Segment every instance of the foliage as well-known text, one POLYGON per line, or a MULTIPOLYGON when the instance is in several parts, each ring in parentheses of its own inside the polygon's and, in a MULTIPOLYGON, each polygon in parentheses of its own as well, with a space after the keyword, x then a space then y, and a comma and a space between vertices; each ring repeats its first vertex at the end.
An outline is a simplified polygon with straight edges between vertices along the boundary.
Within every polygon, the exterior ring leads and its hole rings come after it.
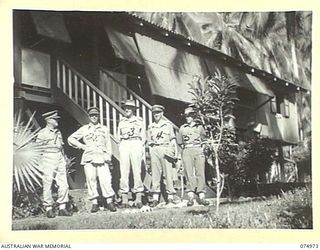
POLYGON ((254 183, 258 181, 257 177, 259 174, 260 181, 263 181, 263 177, 265 173, 269 170, 271 165, 274 160, 273 156, 275 152, 274 148, 275 146, 273 142, 268 139, 262 138, 258 136, 255 136, 247 142, 240 144, 239 151, 239 156, 238 154, 239 161, 238 163, 241 170, 241 179, 245 182, 249 182, 254 183))
POLYGON ((270 229, 292 229, 297 228, 301 229, 312 228, 312 201, 311 190, 304 188, 288 192, 277 196, 273 196, 263 200, 254 200, 250 199, 243 201, 221 203, 221 212, 217 217, 214 206, 205 207, 201 206, 185 207, 177 209, 160 209, 147 213, 125 213, 120 210, 115 213, 111 213, 102 211, 93 215, 89 213, 74 214, 72 217, 65 218, 57 217, 55 220, 42 218, 34 218, 13 221, 13 230, 41 230, 45 229, 68 230, 109 229, 153 229, 174 228, 178 229, 199 228, 230 228, 255 229, 259 228, 270 229))
POLYGON ((308 136, 308 137, 293 149, 293 160, 297 163, 298 169, 306 172, 310 174, 311 174, 311 136, 308 136))
POLYGON ((295 11, 291 12, 222 12, 218 13, 214 12, 182 12, 168 12, 164 13, 158 12, 132 12, 137 15, 151 22, 173 31, 207 46, 216 49, 249 65, 263 70, 292 82, 304 82, 308 84, 311 82, 311 57, 312 13, 306 11, 300 12, 295 11))
POLYGON ((23 190, 19 191, 16 189, 14 189, 13 194, 13 200, 12 215, 13 219, 21 218, 25 218, 31 216, 36 216, 42 214, 44 211, 41 200, 42 188, 38 187, 32 191, 27 191, 23 190))
POLYGON ((235 85, 226 77, 217 73, 212 77, 208 77, 202 81, 201 79, 197 79, 194 85, 190 84, 190 92, 193 96, 192 103, 188 106, 191 106, 195 112, 195 119, 199 121, 205 129, 209 139, 205 153, 208 159, 209 164, 215 169, 216 176, 217 212, 219 208, 219 198, 223 190, 224 184, 224 176, 221 172, 221 163, 226 163, 232 153, 232 148, 236 147, 235 138, 235 129, 229 122, 236 118, 232 115, 235 103, 238 99, 236 97, 235 85))
POLYGON ((13 150, 13 168, 14 184, 18 191, 20 191, 22 187, 26 191, 31 191, 36 189, 36 185, 41 186, 42 172, 41 166, 39 166, 39 159, 43 151, 44 147, 36 142, 35 141, 36 136, 39 129, 33 131, 31 130, 32 126, 31 123, 35 113, 33 113, 25 126, 21 121, 21 111, 15 116, 14 123, 13 150))

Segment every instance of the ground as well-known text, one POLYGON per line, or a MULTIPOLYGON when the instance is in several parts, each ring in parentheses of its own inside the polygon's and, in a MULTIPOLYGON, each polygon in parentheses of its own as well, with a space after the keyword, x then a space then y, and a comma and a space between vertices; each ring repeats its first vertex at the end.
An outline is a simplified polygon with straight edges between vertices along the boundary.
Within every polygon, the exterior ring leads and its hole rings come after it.
POLYGON ((298 228, 312 228, 312 206, 311 191, 305 188, 288 192, 281 195, 267 198, 263 197, 251 198, 241 198, 231 202, 224 199, 220 206, 218 215, 216 211, 215 199, 210 200, 210 206, 202 206, 184 207, 186 201, 174 207, 168 207, 163 204, 158 208, 148 212, 143 212, 136 209, 118 209, 118 212, 100 211, 95 214, 84 212, 75 213, 72 217, 57 217, 53 219, 49 219, 44 216, 13 220, 12 226, 12 230, 64 230, 87 229, 146 229, 177 228, 281 228, 285 229, 298 228))

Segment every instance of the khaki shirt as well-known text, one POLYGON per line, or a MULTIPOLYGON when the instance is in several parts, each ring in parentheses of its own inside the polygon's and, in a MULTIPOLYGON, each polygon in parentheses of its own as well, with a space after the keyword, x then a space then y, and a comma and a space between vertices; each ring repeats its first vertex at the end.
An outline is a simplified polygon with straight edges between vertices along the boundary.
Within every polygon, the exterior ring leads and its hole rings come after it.
POLYGON ((48 127, 45 127, 39 131, 37 136, 36 141, 37 142, 46 146, 44 150, 44 153, 53 153, 62 152, 64 143, 63 142, 62 136, 60 130, 56 129, 52 129, 48 127))
POLYGON ((151 123, 148 127, 147 139, 150 146, 157 145, 169 145, 171 141, 172 140, 176 138, 172 124, 168 121, 162 119, 157 123, 155 122, 151 123))
POLYGON ((84 149, 84 152, 82 156, 81 164, 92 163, 102 164, 107 161, 111 160, 111 153, 112 155, 111 146, 111 141, 109 132, 106 126, 99 124, 95 125, 91 123, 83 126, 71 135, 69 136, 68 141, 69 145, 75 148, 84 149), (83 143, 80 142, 82 139, 83 143))
POLYGON ((188 123, 184 124, 180 127, 179 132, 177 136, 177 142, 180 146, 181 144, 187 147, 200 147, 202 142, 205 138, 205 131, 202 125, 194 123, 190 124, 186 124, 188 123))
POLYGON ((144 143, 145 137, 145 131, 143 121, 141 117, 133 116, 130 118, 124 117, 120 120, 117 133, 118 134, 118 138, 121 142, 123 140, 138 139, 142 140, 144 143))

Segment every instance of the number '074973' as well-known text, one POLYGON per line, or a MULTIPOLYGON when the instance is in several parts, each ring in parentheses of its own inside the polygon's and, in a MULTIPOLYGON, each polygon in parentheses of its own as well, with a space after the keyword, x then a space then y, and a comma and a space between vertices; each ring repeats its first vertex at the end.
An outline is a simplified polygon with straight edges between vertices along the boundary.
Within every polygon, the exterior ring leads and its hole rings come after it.
POLYGON ((317 244, 300 244, 300 248, 305 249, 312 249, 319 248, 319 245, 317 244))

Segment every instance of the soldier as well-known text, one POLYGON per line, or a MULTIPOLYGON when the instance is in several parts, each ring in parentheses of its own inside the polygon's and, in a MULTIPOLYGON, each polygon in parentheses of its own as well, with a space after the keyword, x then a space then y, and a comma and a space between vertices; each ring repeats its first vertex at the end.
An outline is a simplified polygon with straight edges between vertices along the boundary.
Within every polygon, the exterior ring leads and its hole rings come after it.
POLYGON ((187 180, 187 190, 189 198, 187 205, 191 207, 194 203, 194 193, 198 193, 199 197, 198 203, 206 206, 210 204, 205 198, 205 158, 202 147, 202 143, 205 138, 205 132, 203 126, 194 120, 194 112, 192 108, 188 106, 185 110, 186 123, 181 126, 177 138, 178 143, 182 148, 182 160, 183 162, 187 180))
POLYGON ((128 202, 129 182, 130 165, 133 173, 134 182, 134 186, 131 191, 136 194, 135 205, 137 208, 141 208, 143 206, 142 201, 142 193, 144 189, 143 183, 141 177, 141 170, 143 155, 143 149, 145 142, 145 130, 142 118, 134 115, 134 111, 136 110, 135 100, 127 100, 123 106, 126 116, 121 119, 119 123, 118 130, 118 138, 120 142, 119 148, 120 154, 120 170, 121 174, 120 185, 120 190, 122 198, 122 208, 129 208, 128 202))
POLYGON ((88 190, 88 196, 92 203, 92 207, 91 212, 94 213, 99 210, 98 201, 97 178, 98 176, 103 198, 104 197, 107 203, 106 208, 112 212, 116 212, 116 208, 113 202, 114 191, 111 185, 111 175, 109 167, 111 163, 111 142, 109 132, 106 126, 101 125, 99 122, 99 109, 95 107, 88 108, 88 114, 90 121, 90 123, 81 127, 68 138, 69 145, 73 147, 84 151, 82 156, 81 163, 84 167, 84 168, 88 190), (83 143, 80 142, 81 139, 83 143))
POLYGON ((168 194, 168 203, 173 203, 173 195, 176 193, 173 184, 173 180, 172 159, 177 159, 177 148, 176 139, 173 127, 170 122, 163 118, 164 107, 160 105, 152 105, 152 111, 155 122, 149 125, 148 130, 148 136, 147 138, 150 149, 151 164, 152 174, 152 182, 153 200, 151 206, 155 207, 159 204, 160 184, 162 173, 165 177, 166 191, 168 194))
POLYGON ((59 203, 59 216, 70 216, 73 214, 66 210, 66 204, 68 201, 68 191, 69 189, 67 181, 66 166, 66 162, 63 149, 63 142, 61 133, 57 127, 58 125, 58 120, 60 117, 57 110, 56 110, 45 113, 42 115, 46 122, 46 127, 40 130, 37 136, 36 141, 44 145, 45 147, 40 163, 43 169, 43 203, 46 209, 46 216, 49 218, 54 218, 55 214, 52 208, 53 202, 51 186, 52 187, 53 180, 55 180, 58 187, 58 196, 57 203, 59 203))

